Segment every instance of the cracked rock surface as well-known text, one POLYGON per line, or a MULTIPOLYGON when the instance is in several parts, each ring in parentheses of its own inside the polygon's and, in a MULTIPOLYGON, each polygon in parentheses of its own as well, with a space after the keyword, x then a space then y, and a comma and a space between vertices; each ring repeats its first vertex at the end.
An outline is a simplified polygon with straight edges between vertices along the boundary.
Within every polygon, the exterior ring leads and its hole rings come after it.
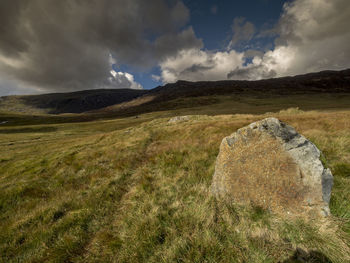
POLYGON ((222 140, 219 153, 216 162, 215 171, 210 191, 218 198, 224 198, 239 203, 251 203, 277 213, 296 214, 307 214, 313 216, 329 216, 329 204, 333 182, 333 177, 330 170, 325 168, 320 159, 321 153, 317 147, 303 136, 296 132, 294 128, 274 118, 267 118, 240 129, 236 132, 222 140))

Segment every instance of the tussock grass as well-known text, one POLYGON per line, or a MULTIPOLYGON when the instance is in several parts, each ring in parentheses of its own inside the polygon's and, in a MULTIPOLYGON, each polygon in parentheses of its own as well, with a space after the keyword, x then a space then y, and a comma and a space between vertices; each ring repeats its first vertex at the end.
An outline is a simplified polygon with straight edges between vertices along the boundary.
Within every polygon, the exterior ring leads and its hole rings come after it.
POLYGON ((350 111, 320 112, 291 109, 262 115, 243 115, 192 116, 190 121, 168 124, 168 118, 160 118, 137 124, 134 119, 102 121, 97 121, 81 124, 51 124, 55 131, 37 125, 33 132, 0 132, 0 262, 295 262, 301 248, 310 262, 350 262, 350 177, 348 173, 350 161, 350 111), (268 116, 274 116, 290 124, 312 141, 323 151, 325 160, 334 173, 335 184, 333 189, 330 208, 333 216, 323 221, 314 221, 299 217, 281 218, 253 205, 244 207, 215 200, 209 193, 216 158, 222 138, 232 133, 238 128, 268 116))

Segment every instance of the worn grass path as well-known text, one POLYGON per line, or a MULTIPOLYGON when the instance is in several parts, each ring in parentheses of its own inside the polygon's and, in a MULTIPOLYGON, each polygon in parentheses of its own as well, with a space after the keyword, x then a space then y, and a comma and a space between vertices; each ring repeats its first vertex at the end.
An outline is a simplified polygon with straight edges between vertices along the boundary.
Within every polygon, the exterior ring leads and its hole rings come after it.
POLYGON ((293 256, 299 248, 311 252, 308 256, 317 262, 350 262, 350 122, 350 111, 319 112, 315 111, 307 112, 293 109, 262 115, 193 116, 190 121, 173 124, 167 124, 168 117, 153 119, 151 115, 130 118, 80 123, 67 123, 0 127, 0 262, 294 262, 293 256), (274 116, 291 125, 317 145, 324 154, 324 163, 332 169, 335 181, 330 207, 333 216, 324 222, 308 221, 303 218, 279 218, 258 207, 245 207, 220 203, 213 199, 208 192, 220 143, 223 138, 243 126, 268 116, 274 116))

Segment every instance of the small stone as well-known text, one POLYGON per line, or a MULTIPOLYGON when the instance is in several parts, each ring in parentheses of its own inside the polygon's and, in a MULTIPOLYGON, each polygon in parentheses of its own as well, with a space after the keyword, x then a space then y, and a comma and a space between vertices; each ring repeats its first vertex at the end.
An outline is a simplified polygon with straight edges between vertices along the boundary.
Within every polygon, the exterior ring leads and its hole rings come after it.
POLYGON ((172 118, 167 122, 170 123, 175 123, 179 122, 188 121, 190 120, 190 117, 188 116, 177 116, 172 118))

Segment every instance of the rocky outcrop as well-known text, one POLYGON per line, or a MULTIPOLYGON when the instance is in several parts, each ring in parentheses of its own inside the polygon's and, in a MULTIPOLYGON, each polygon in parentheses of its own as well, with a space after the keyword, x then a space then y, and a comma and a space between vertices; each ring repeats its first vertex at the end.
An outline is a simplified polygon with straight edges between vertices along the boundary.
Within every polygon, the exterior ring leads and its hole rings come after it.
POLYGON ((239 203, 252 203, 278 213, 305 213, 311 215, 329 215, 329 204, 333 182, 333 177, 329 169, 325 169, 320 159, 321 154, 317 147, 303 136, 297 133, 294 128, 274 118, 267 118, 244 127, 222 140, 216 164, 211 190, 216 197, 223 198, 239 203))

